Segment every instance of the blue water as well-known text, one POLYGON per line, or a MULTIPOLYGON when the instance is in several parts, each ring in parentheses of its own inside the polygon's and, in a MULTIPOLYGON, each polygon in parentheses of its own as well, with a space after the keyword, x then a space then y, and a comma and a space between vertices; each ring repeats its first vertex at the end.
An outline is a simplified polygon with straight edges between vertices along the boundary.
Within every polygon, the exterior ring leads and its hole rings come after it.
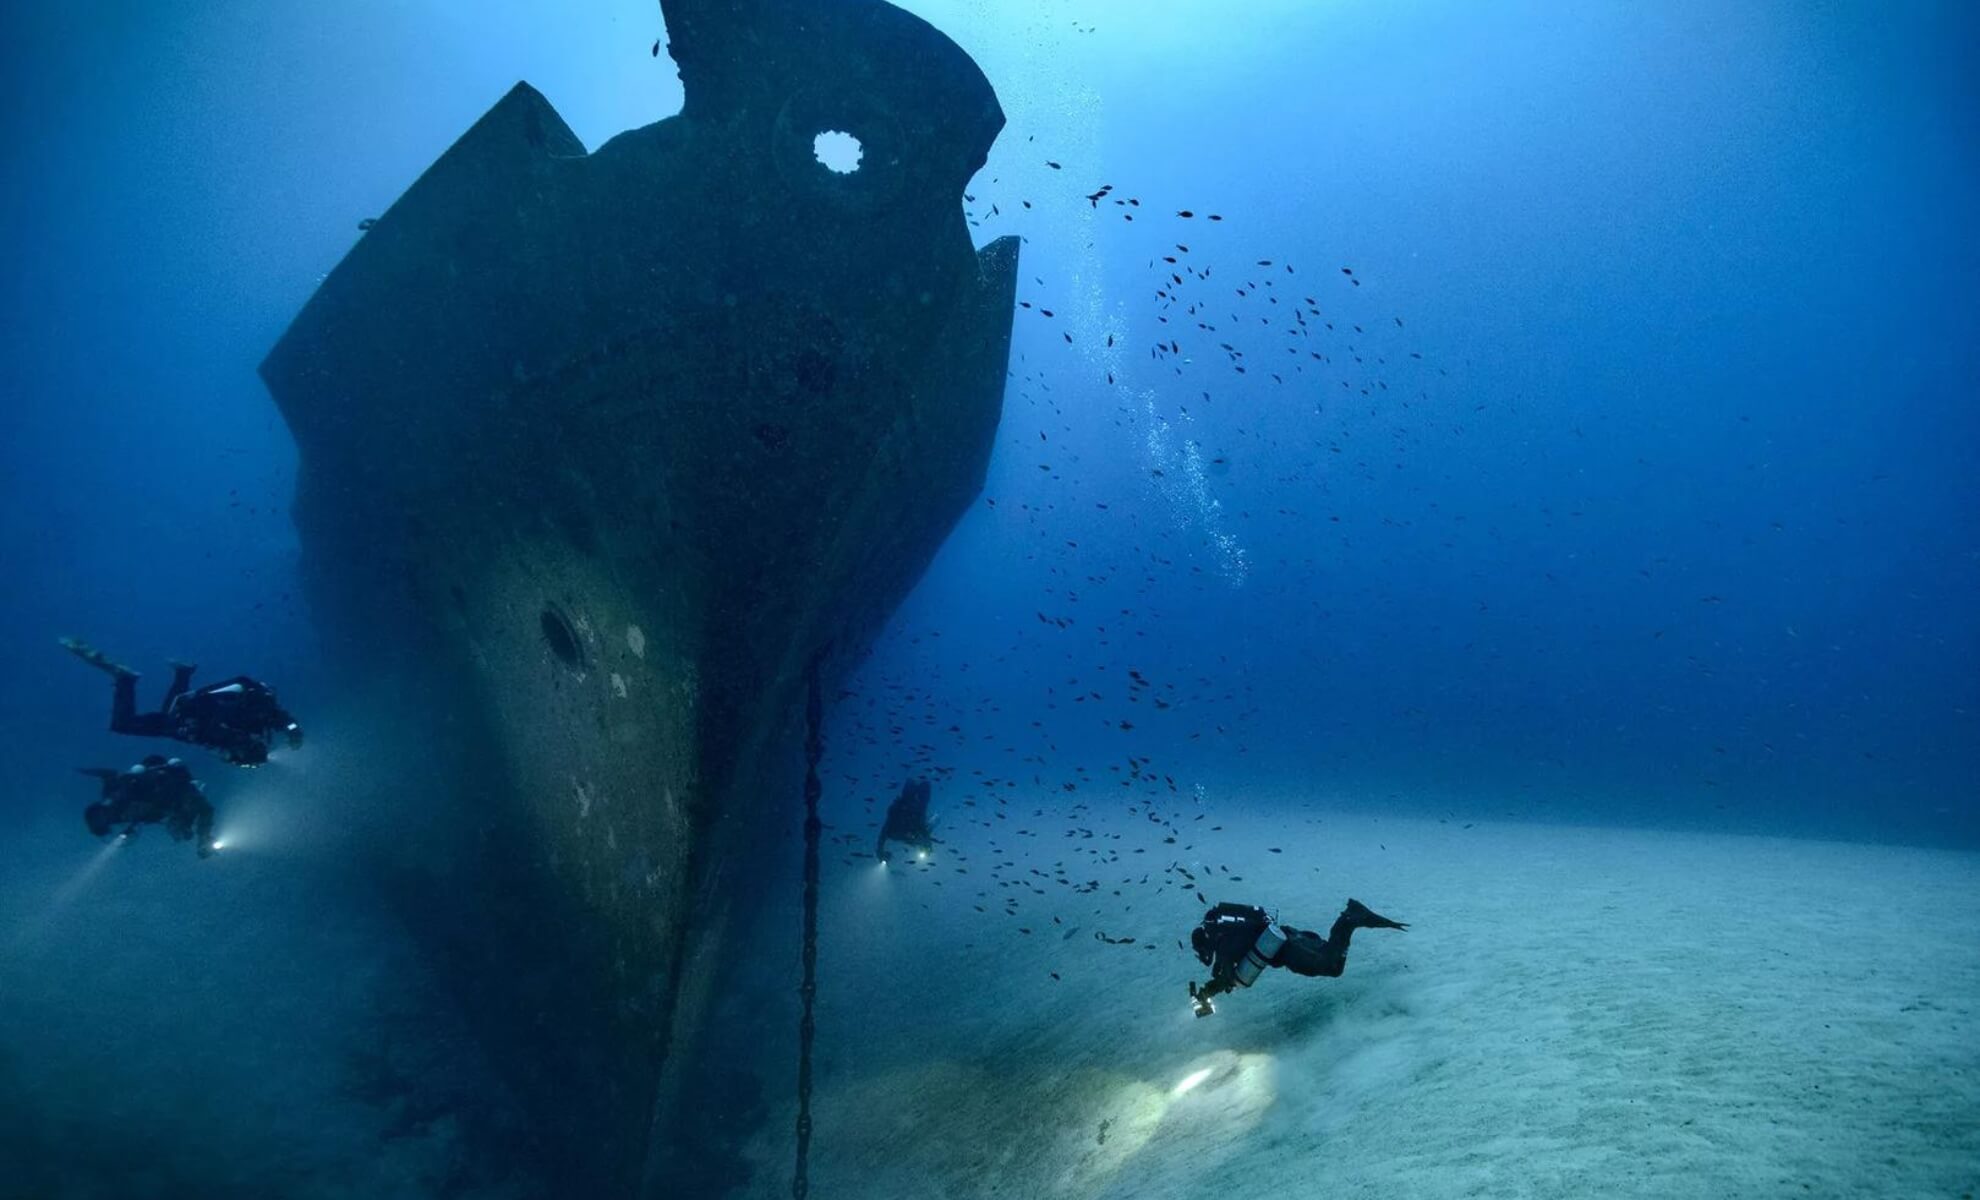
MULTIPOLYGON (((1346 808, 1971 846, 1980 842, 1980 356, 1979 15, 1965 3, 1303 3, 1108 5, 931 1, 906 5, 955 37, 990 76, 1011 119, 965 204, 979 238, 1026 237, 1004 420, 986 488, 863 671, 832 729, 875 792, 905 769, 1007 760, 1050 787, 1133 757, 1222 791, 1306 789, 1346 808)), ((73 833, 76 858, 14 863, 7 875, 62 878, 87 862, 77 767, 130 757, 102 731, 103 683, 54 648, 57 635, 82 634, 162 680, 171 655, 276 680, 299 712, 321 707, 340 646, 310 623, 288 511, 297 456, 253 368, 358 231, 518 78, 538 86, 589 146, 674 111, 680 97, 653 3, 79 3, 11 7, 0 30, 7 167, 0 376, 0 664, 7 826, 73 833)))
POLYGON ((1061 751, 1100 759, 1159 747, 1216 778, 1303 782, 1382 805, 1939 842, 1976 837, 1976 558, 1974 278, 1972 17, 1961 9, 1748 6, 1281 6, 1253 23, 1221 23, 1179 5, 1162 20, 1048 38, 1063 61, 1017 55, 1016 79, 1033 72, 1092 151, 1055 151, 1057 130, 1027 127, 994 51, 979 49, 1015 118, 974 191, 985 231, 1028 235, 1024 296, 1056 314, 1020 311, 1011 393, 987 496, 907 610, 905 627, 944 636, 891 651, 931 680, 975 669, 953 706, 994 694, 1013 737, 1025 734, 1044 687, 1078 676, 1120 699, 1129 667, 1176 688, 1188 705, 1120 733, 1105 720, 1048 722, 1061 751), (1213 277, 1177 291, 1223 328, 1211 334, 1158 298, 1179 241, 1213 277), (1292 340, 1288 309, 1312 296, 1335 333, 1292 340), (1184 496, 1175 466, 1193 441, 1207 472, 1202 494, 1184 496), (1146 351, 1173 335, 1194 364, 1180 377, 1146 351), (1125 194, 1144 200, 1130 225, 1105 208, 1125 194), (1118 188, 1096 211, 1075 198, 1110 182, 1118 188))

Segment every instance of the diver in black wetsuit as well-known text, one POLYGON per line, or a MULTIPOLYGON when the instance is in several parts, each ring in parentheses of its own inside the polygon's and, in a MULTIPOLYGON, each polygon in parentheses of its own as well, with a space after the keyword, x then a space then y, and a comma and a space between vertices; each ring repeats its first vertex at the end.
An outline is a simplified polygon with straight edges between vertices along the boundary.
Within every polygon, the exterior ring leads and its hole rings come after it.
POLYGON ((174 662, 174 678, 156 712, 137 712, 135 690, 138 673, 107 658, 101 651, 72 639, 62 639, 62 645, 84 661, 114 676, 111 731, 136 736, 173 738, 215 751, 234 765, 252 767, 268 762, 271 739, 282 734, 292 750, 300 748, 304 736, 298 723, 280 705, 272 688, 245 675, 191 691, 190 682, 196 666, 174 662))
POLYGON ((924 779, 910 779, 904 784, 901 792, 888 808, 876 847, 876 856, 883 864, 888 861, 887 844, 890 840, 899 842, 915 850, 924 857, 931 852, 935 843, 927 812, 931 791, 931 785, 924 779))
POLYGON ((212 833, 215 811, 181 759, 152 755, 125 771, 106 768, 80 768, 79 772, 101 781, 101 799, 85 807, 84 818, 90 832, 101 839, 121 830, 123 836, 132 836, 142 824, 159 824, 177 841, 194 840, 200 857, 207 857, 217 849, 212 833))
POLYGON ((1299 975, 1337 977, 1343 973, 1350 940, 1355 929, 1376 928, 1407 930, 1408 926, 1380 916, 1351 898, 1324 940, 1315 932, 1274 924, 1262 908, 1225 902, 1210 909, 1190 938, 1199 960, 1212 968, 1211 979, 1203 984, 1190 983, 1189 992, 1198 1018, 1214 1013, 1213 997, 1241 986, 1250 987, 1265 967, 1284 967, 1299 975))

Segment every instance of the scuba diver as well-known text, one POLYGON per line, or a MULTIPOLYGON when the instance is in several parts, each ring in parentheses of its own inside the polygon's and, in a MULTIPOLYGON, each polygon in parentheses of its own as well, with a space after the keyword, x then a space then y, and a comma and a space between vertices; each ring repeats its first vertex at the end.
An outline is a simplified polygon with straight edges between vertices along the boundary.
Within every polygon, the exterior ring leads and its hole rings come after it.
POLYGON ((912 848, 925 857, 936 843, 926 810, 931 796, 931 786, 925 779, 910 779, 904 784, 901 792, 888 808, 876 847, 876 856, 883 865, 889 861, 886 845, 891 840, 912 848))
POLYGON ((198 857, 208 857, 219 848, 211 836, 215 810, 181 759, 152 755, 125 771, 106 768, 80 768, 78 772, 101 780, 101 799, 85 807, 84 819, 92 834, 102 839, 120 830, 123 837, 134 836, 140 825, 160 824, 175 841, 195 840, 198 857))
POLYGON ((299 749, 304 738, 299 725, 280 705, 272 688, 245 675, 192 690, 190 686, 195 665, 173 662, 174 678, 156 712, 137 712, 135 689, 139 674, 84 643, 64 637, 60 644, 85 662, 114 676, 111 731, 141 737, 166 737, 211 749, 236 766, 253 767, 268 762, 271 738, 284 734, 290 749, 299 749))
POLYGON ((1204 984, 1190 983, 1189 992, 1196 1017, 1205 1017, 1214 1013, 1213 997, 1237 987, 1250 987, 1265 967, 1284 967, 1299 975, 1337 977, 1343 973, 1352 932, 1364 928, 1407 930, 1408 926, 1383 917, 1351 898, 1324 940, 1317 933, 1275 923, 1262 908, 1225 902, 1210 909, 1190 938, 1199 960, 1212 968, 1211 979, 1204 984))

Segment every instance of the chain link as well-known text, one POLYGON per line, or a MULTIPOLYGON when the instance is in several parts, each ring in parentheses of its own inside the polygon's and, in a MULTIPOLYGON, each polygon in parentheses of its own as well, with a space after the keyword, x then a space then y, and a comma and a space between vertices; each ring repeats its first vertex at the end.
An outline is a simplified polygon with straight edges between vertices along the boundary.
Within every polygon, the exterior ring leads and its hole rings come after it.
POLYGON ((806 757, 803 888, 802 982, 799 991, 803 1005, 799 1029, 799 1059, 797 1080, 796 1159, 792 1190, 793 1200, 806 1200, 809 1191, 808 1156, 813 1126, 810 1111, 812 1083, 812 1053, 815 1029, 813 1012, 816 989, 817 926, 820 820, 817 807, 823 791, 817 771, 822 757, 822 707, 817 658, 807 669, 806 757))

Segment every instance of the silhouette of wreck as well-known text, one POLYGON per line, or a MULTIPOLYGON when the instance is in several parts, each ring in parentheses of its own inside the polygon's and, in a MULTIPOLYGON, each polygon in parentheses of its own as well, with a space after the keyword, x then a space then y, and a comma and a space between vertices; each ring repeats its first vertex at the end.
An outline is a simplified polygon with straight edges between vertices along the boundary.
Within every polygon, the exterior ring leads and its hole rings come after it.
POLYGON ((993 89, 964 51, 920 20, 878 0, 662 0, 685 97, 681 112, 586 151, 541 94, 518 83, 375 221, 307 303, 260 369, 301 453, 295 508, 311 605, 354 686, 401 702, 454 795, 419 798, 387 882, 489 1065, 528 1116, 531 1165, 569 1196, 714 1194, 705 1087, 739 1071, 720 986, 769 895, 793 889, 806 666, 818 655, 827 689, 860 658, 980 489, 1000 412, 1014 299, 1017 239, 972 247, 960 196, 1004 123, 993 89), (857 138, 862 156, 849 174, 820 163, 814 139, 835 131, 857 138))

